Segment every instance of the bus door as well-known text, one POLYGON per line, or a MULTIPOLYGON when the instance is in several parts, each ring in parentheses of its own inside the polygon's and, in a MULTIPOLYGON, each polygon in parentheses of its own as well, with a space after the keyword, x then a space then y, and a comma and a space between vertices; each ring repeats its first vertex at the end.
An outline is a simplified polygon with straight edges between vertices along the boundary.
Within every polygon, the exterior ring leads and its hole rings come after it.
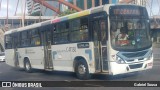
POLYGON ((17 48, 18 44, 18 38, 19 34, 17 33, 13 33, 12 37, 11 35, 13 41, 12 44, 13 42, 14 55, 14 63, 15 67, 18 67, 19 65, 19 57, 18 59, 19 55, 18 57, 19 52, 18 51, 18 46, 17 48))
POLYGON ((42 32, 41 30, 41 35, 42 43, 44 50, 43 48, 44 52, 44 69, 47 70, 53 70, 53 65, 52 56, 51 51, 52 53, 51 46, 51 39, 52 41, 51 37, 52 33, 51 35, 51 30, 46 30, 47 28, 46 29, 45 28, 43 28, 44 30, 42 32))
POLYGON ((107 52, 107 36, 108 38, 107 31, 107 20, 103 19, 99 19, 99 20, 92 21, 93 33, 94 48, 95 60, 96 68, 96 72, 108 72, 108 67, 107 52))

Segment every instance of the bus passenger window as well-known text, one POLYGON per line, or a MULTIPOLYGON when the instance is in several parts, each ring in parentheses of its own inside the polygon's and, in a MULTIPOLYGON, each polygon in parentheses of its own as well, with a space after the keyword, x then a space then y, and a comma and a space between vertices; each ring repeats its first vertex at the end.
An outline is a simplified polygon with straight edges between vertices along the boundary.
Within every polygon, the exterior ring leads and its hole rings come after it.
POLYGON ((35 29, 31 31, 31 45, 34 46, 39 46, 41 44, 40 39, 40 35, 38 29, 35 29))
POLYGON ((106 40, 106 33, 107 29, 106 31, 106 25, 105 21, 101 21, 100 23, 101 35, 102 44, 105 45, 107 41, 106 40))
POLYGON ((26 31, 24 31, 20 33, 21 35, 21 37, 19 37, 21 40, 21 45, 22 47, 29 46, 29 39, 28 32, 26 31))
POLYGON ((82 27, 81 25, 80 36, 81 41, 87 40, 88 38, 88 26, 87 25, 83 25, 82 27))
POLYGON ((117 31, 117 29, 116 22, 112 21, 111 24, 110 28, 111 30, 110 29, 111 33, 111 38, 114 39, 115 39, 116 35, 115 31, 116 33, 117 31))
POLYGON ((72 42, 79 41, 80 41, 80 34, 79 29, 81 28, 80 25, 80 19, 76 19, 72 21, 71 22, 71 28, 72 26, 71 30, 71 34, 70 32, 71 36, 70 38, 72 42))
POLYGON ((63 23, 58 23, 57 25, 53 27, 53 35, 54 33, 53 38, 54 41, 53 42, 54 44, 63 43, 67 43, 69 40, 68 36, 69 38, 69 22, 61 22, 63 23))
POLYGON ((10 35, 6 35, 5 40, 5 48, 7 49, 11 49, 12 47, 12 43, 11 40, 12 42, 11 37, 10 35))
POLYGON ((36 38, 35 45, 40 45, 40 38, 36 38))
POLYGON ((89 37, 88 36, 88 18, 86 17, 84 18, 74 20, 71 22, 72 26, 71 30, 72 28, 71 33, 71 41, 73 42, 86 41, 87 41, 89 37))

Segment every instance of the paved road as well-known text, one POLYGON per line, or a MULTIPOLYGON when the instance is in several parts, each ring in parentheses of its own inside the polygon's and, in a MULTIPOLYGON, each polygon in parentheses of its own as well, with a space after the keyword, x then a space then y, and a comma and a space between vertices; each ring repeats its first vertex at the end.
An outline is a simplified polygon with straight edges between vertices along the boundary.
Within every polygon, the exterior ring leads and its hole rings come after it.
MULTIPOLYGON (((62 81, 66 80, 71 81, 75 81, 79 80, 75 77, 74 73, 64 72, 46 72, 42 70, 35 70, 34 73, 27 73, 23 70, 18 70, 5 64, 5 62, 1 62, 0 65, 0 81, 62 81)), ((147 71, 143 71, 138 73, 122 75, 114 76, 115 77, 103 75, 94 75, 92 79, 90 80, 96 80, 101 81, 99 80, 116 81, 160 81, 160 61, 156 60, 154 64, 154 65, 153 69, 147 71)), ((67 87, 68 88, 62 87, 64 88, 46 88, 44 89, 47 90, 81 90, 100 90, 100 88, 97 87, 92 88, 82 87, 84 88, 67 87)), ((3 90, 22 90, 19 88, 3 88, 3 90)), ((101 89, 106 90, 107 89, 117 90, 117 88, 104 87, 101 87, 101 89)), ((45 88, 43 88, 30 88, 34 90, 35 89, 41 90, 45 88)), ((148 90, 150 89, 143 88, 139 88, 142 90, 148 90)), ((124 90, 124 88, 118 88, 120 90, 124 90)), ((154 88, 154 90, 159 90, 159 88, 154 88)), ((24 88, 23 90, 28 90, 28 88, 24 88)), ((131 90, 134 88, 125 88, 131 90)), ((0 88, 0 90, 2 90, 2 88, 0 88)))
MULTIPOLYGON (((10 66, 5 64, 5 62, 1 62, 0 65, 0 81, 58 81, 69 80, 76 81, 80 79, 77 79, 74 73, 66 72, 57 72, 59 71, 49 72, 41 70, 34 70, 34 72, 32 73, 26 73, 24 70, 16 69, 10 66)), ((93 80, 99 80, 118 81, 145 81, 143 80, 152 81, 160 81, 160 62, 159 60, 155 60, 153 69, 136 73, 132 73, 123 75, 112 76, 106 75, 92 75, 94 76, 90 79, 93 80)))

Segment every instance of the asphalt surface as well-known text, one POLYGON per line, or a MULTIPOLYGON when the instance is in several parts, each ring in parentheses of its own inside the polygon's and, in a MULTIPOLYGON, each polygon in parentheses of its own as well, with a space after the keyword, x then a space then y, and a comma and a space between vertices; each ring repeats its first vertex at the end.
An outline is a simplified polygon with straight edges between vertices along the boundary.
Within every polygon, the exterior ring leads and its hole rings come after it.
MULTIPOLYGON (((32 73, 26 73, 24 70, 20 69, 16 69, 12 67, 5 64, 5 62, 1 62, 0 65, 0 81, 79 81, 79 79, 77 79, 74 73, 66 72, 60 72, 56 71, 52 72, 48 72, 41 70, 34 70, 34 72, 32 73)), ((127 74, 123 75, 112 76, 106 75, 95 75, 88 81, 103 81, 101 80, 110 81, 160 81, 160 62, 159 60, 155 60, 154 64, 153 69, 145 71, 134 73, 127 74)), ((45 88, 23 88, 23 90, 102 90, 100 89, 104 90, 108 89, 115 90, 119 89, 120 90, 124 90, 123 86, 122 88, 114 87, 115 88, 107 87, 94 87, 90 86, 92 87, 63 87, 45 88)), ((132 90, 136 89, 147 90, 153 89, 154 90, 159 90, 160 88, 157 87, 155 88, 139 87, 141 88, 133 87, 126 87, 128 88, 124 88, 127 90, 127 89, 132 90)), ((22 90, 22 88, 0 88, 0 90, 22 90)))
MULTIPOLYGON (((53 72, 49 71, 39 70, 35 70, 31 73, 28 73, 26 72, 22 69, 17 69, 8 65, 4 62, 0 62, 0 81, 79 81, 79 79, 77 79, 75 74, 70 72, 66 72, 54 71, 53 72)), ((146 81, 144 80, 151 81, 160 81, 160 60, 156 60, 158 59, 154 60, 154 65, 152 69, 150 70, 143 71, 139 72, 126 74, 113 76, 107 75, 93 75, 91 79, 89 80, 99 80, 116 81, 146 81)))

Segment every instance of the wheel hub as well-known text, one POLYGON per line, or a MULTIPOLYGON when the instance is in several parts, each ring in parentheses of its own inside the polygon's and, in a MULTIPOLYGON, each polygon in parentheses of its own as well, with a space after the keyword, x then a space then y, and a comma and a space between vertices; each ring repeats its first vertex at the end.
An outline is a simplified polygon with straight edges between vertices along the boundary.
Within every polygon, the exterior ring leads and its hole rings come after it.
POLYGON ((79 74, 85 74, 86 70, 85 66, 84 65, 80 65, 79 64, 78 69, 79 74))
POLYGON ((30 66, 28 62, 26 64, 26 69, 29 70, 30 68, 30 66))

